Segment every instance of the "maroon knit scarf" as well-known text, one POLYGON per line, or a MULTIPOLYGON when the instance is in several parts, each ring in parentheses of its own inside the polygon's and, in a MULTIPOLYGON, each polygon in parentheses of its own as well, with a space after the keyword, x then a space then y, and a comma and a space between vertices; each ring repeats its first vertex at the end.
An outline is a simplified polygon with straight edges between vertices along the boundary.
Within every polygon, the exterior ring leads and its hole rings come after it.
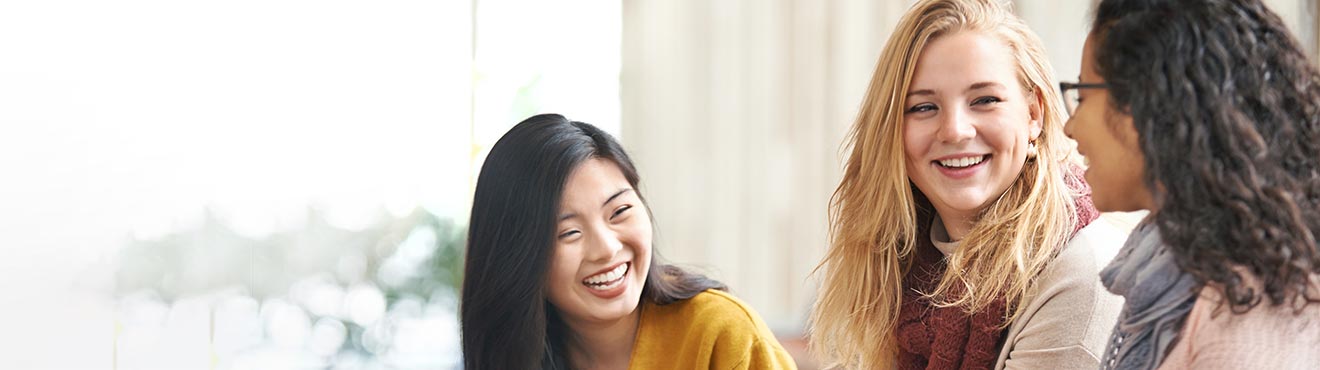
MULTIPOLYGON (((912 268, 903 281, 903 294, 896 333, 899 351, 897 360, 899 369, 992 369, 998 357, 1000 343, 1003 338, 1003 325, 1007 310, 1006 303, 1002 298, 993 302, 985 309, 969 314, 957 307, 937 307, 918 292, 933 292, 945 268, 944 257, 929 239, 929 222, 924 222, 919 231, 918 243, 912 268)), ((1074 169, 1077 181, 1069 181, 1070 188, 1083 194, 1075 200, 1079 222, 1073 230, 1074 234, 1097 218, 1100 212, 1096 210, 1091 200, 1089 185, 1081 180, 1081 169, 1074 169)), ((955 297, 964 293, 959 285, 951 293, 955 297)))

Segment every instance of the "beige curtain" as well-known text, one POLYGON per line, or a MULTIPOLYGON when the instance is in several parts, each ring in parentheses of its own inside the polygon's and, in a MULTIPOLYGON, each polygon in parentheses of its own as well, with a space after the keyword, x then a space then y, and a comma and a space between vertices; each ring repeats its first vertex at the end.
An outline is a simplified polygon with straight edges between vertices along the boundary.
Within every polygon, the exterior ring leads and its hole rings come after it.
POLYGON ((652 206, 658 227, 657 247, 665 257, 680 264, 699 267, 729 285, 734 293, 756 308, 774 329, 799 331, 815 291, 807 276, 822 256, 827 244, 827 203, 839 177, 841 140, 853 119, 883 41, 908 2, 863 0, 648 0, 623 1, 622 138, 643 175, 642 190, 652 206))
POLYGON ((1317 0, 1264 0, 1268 7, 1278 15, 1295 35, 1300 43, 1307 49, 1309 55, 1320 58, 1320 43, 1320 31, 1317 27, 1316 16, 1317 0))
POLYGON ((1311 1, 1309 2, 1304 2, 1305 11, 1307 18, 1311 25, 1311 39, 1309 44, 1312 48, 1311 53, 1313 56, 1313 62, 1320 64, 1320 1, 1311 1))

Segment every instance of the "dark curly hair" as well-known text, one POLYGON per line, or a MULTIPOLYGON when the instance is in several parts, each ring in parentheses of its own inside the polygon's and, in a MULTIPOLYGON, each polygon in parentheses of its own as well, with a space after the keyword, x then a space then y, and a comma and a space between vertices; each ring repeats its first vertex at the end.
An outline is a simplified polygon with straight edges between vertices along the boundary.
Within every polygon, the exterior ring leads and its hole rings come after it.
POLYGON ((1320 254, 1317 250, 1316 232, 1320 230, 1320 75, 1277 15, 1258 0, 1107 0, 1099 6, 1092 33, 1098 43, 1095 55, 1098 72, 1109 85, 1113 110, 1130 114, 1138 134, 1146 168, 1144 180, 1155 196, 1157 208, 1151 217, 1181 268, 1203 284, 1218 286, 1234 313, 1248 311, 1266 297, 1271 305, 1291 304, 1299 308, 1318 299, 1308 296, 1312 276, 1320 272, 1320 254), (1234 268, 1244 268, 1263 282, 1263 291, 1254 290, 1234 268))

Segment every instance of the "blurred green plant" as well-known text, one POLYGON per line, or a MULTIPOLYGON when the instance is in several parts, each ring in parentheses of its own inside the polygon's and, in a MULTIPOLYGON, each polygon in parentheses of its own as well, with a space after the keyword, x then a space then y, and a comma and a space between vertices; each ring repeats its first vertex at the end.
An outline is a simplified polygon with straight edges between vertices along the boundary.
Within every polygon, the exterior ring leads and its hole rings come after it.
POLYGON ((448 220, 419 208, 401 218, 384 214, 368 226, 358 230, 335 227, 317 209, 309 209, 305 223, 297 229, 278 231, 262 237, 249 237, 237 232, 213 212, 209 211, 197 227, 148 240, 133 239, 120 251, 115 276, 115 296, 122 297, 148 292, 167 304, 193 297, 201 297, 218 292, 237 292, 261 302, 271 299, 281 299, 300 306, 314 322, 326 316, 345 324, 346 337, 338 352, 368 357, 389 351, 378 343, 367 343, 367 328, 341 310, 338 314, 316 315, 317 311, 289 295, 297 284, 308 281, 332 281, 342 292, 363 284, 379 290, 385 301, 385 312, 408 299, 438 302, 456 310, 462 278, 465 231, 448 220))
POLYGON ((292 283, 307 276, 319 273, 331 274, 344 284, 367 281, 393 287, 394 292, 423 294, 438 286, 456 288, 461 284, 464 232, 450 221, 420 209, 400 218, 386 216, 359 231, 333 227, 316 209, 309 209, 306 223, 301 229, 278 231, 261 238, 250 238, 236 232, 210 210, 199 227, 148 240, 132 239, 119 255, 114 293, 122 295, 143 290, 153 290, 167 301, 233 287, 242 288, 254 298, 261 299, 285 295, 292 283), (432 247, 422 263, 426 270, 410 276, 404 283, 380 281, 382 263, 398 251, 414 232, 429 233, 432 247))

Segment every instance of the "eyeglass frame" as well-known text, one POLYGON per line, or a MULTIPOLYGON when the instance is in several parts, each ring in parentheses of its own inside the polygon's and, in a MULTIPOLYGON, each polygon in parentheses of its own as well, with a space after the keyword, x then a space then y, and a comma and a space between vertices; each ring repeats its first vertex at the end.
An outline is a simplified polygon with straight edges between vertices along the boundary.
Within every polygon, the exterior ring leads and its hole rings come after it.
POLYGON ((1064 100, 1066 113, 1070 116, 1074 114, 1077 108, 1078 102, 1072 101, 1068 98, 1068 92, 1071 90, 1079 90, 1079 94, 1081 89, 1105 89, 1109 88, 1109 84, 1105 83, 1083 83, 1061 82, 1059 84, 1061 98, 1064 100))

